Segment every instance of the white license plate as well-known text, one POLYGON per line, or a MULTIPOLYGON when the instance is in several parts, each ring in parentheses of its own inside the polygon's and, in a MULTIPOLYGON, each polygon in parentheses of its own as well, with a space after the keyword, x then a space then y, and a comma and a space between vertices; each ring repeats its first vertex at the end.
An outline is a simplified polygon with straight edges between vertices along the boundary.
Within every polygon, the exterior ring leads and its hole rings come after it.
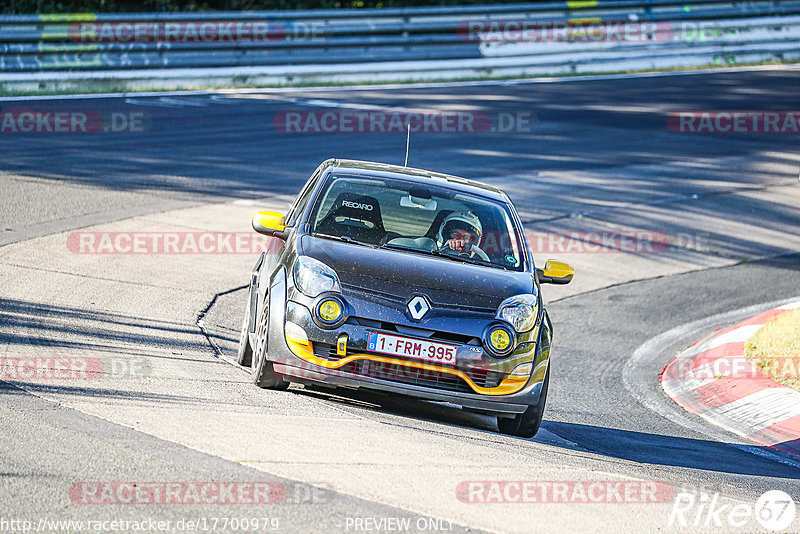
POLYGON ((456 361, 457 346, 404 337, 371 332, 368 339, 368 350, 381 353, 418 359, 442 364, 455 365, 456 361))

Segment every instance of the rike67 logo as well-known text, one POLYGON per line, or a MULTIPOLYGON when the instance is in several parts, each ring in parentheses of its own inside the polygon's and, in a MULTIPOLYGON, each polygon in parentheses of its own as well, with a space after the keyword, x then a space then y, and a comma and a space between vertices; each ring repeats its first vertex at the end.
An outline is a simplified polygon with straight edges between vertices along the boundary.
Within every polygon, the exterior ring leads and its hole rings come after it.
POLYGON ((770 490, 761 495, 754 506, 746 503, 724 503, 717 492, 712 495, 700 492, 699 494, 682 492, 677 493, 668 522, 669 527, 685 527, 692 530, 709 528, 730 530, 734 528, 754 528, 753 519, 763 528, 769 531, 784 531, 792 526, 796 516, 796 506, 791 496, 781 490, 770 490))

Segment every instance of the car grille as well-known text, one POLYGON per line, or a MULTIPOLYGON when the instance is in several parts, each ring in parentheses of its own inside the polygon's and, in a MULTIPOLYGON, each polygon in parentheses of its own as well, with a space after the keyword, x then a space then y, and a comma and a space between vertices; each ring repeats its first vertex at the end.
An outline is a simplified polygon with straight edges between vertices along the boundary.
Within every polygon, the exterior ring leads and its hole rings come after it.
POLYGON ((341 369, 346 372, 372 378, 456 392, 472 393, 473 391, 465 381, 454 375, 410 367, 366 360, 360 360, 346 365, 341 369))
MULTIPOLYGON (((387 304, 391 304, 404 306, 410 297, 401 295, 394 294, 372 288, 368 290, 356 285, 341 283, 342 288, 345 295, 350 295, 370 301, 382 301, 387 304)), ((473 306, 441 302, 433 298, 429 295, 433 307, 440 309, 446 309, 464 311, 476 313, 494 314, 496 311, 496 307, 486 306, 473 306)))
MULTIPOLYGON (((339 370, 345 372, 377 379, 455 392, 475 393, 469 384, 459 377, 448 373, 416 368, 416 367, 364 360, 357 360, 342 366, 339 370)), ((498 387, 506 375, 502 373, 481 369, 463 370, 478 387, 491 388, 498 387)), ((337 354, 336 347, 329 344, 314 342, 314 353, 318 358, 333 362, 338 361, 344 357, 337 354)), ((356 353, 365 353, 365 351, 347 349, 347 357, 356 353)))
MULTIPOLYGON (((481 342, 480 338, 473 336, 444 331, 430 330, 413 327, 405 327, 408 328, 413 328, 418 331, 410 335, 417 337, 423 337, 430 340, 461 344, 465 345, 480 346, 481 342)), ((347 322, 381 331, 395 333, 405 336, 410 334, 404 331, 395 324, 390 322, 373 320, 360 317, 350 316, 347 322)))

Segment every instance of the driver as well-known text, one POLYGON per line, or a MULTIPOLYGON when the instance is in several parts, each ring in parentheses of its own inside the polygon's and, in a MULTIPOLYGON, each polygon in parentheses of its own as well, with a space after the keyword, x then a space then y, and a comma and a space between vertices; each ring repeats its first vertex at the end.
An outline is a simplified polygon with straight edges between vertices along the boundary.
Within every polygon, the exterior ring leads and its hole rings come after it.
POLYGON ((479 218, 471 212, 457 212, 449 215, 443 220, 437 235, 438 247, 440 251, 447 253, 465 254, 471 257, 475 256, 488 261, 486 254, 478 247, 482 234, 482 225, 479 218))
POLYGON ((428 237, 410 238, 401 237, 392 239, 388 243, 433 251, 451 255, 465 255, 471 258, 476 257, 487 262, 491 261, 486 253, 478 247, 482 234, 482 225, 479 218, 471 212, 454 212, 445 217, 440 226, 435 240, 428 237))

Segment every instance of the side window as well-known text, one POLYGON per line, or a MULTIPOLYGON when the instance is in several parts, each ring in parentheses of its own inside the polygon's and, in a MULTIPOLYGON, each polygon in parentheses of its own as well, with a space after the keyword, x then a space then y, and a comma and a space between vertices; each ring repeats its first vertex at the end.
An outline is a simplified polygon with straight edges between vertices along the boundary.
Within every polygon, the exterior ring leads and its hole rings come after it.
POLYGON ((286 226, 293 226, 306 207, 319 180, 323 173, 323 168, 319 167, 315 172, 302 189, 297 199, 290 209, 287 215, 286 226))

